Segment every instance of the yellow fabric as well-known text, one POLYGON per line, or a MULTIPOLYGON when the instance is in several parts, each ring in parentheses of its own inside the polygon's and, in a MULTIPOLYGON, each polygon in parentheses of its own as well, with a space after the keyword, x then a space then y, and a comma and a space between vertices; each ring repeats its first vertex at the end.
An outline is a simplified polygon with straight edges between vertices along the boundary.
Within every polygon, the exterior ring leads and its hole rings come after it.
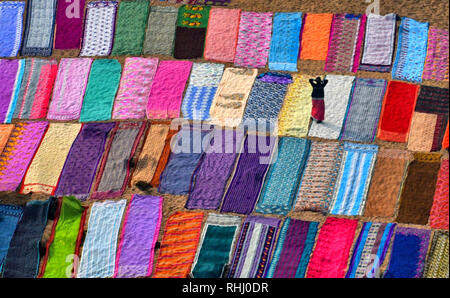
POLYGON ((14 127, 14 124, 0 124, 0 154, 2 153, 4 148, 6 145, 12 131, 14 127))

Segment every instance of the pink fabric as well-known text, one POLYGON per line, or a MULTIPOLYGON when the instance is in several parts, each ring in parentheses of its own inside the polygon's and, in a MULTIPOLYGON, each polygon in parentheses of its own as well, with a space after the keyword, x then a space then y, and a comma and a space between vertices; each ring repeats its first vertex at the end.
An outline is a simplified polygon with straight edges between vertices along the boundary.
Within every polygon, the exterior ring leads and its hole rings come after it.
POLYGON ((56 76, 57 72, 58 66, 55 61, 55 64, 44 65, 41 70, 38 83, 38 88, 37 88, 32 108, 30 114, 29 119, 36 119, 45 118, 48 108, 50 100, 51 93, 56 76))
POLYGON ((365 28, 366 26, 367 16, 364 14, 361 19, 361 22, 358 34, 357 41, 352 69, 352 72, 356 73, 358 70, 360 62, 361 50, 364 37, 365 28))
POLYGON ((237 9, 211 8, 209 16, 208 25, 205 45, 204 56, 206 60, 212 60, 224 62, 233 62, 235 55, 237 39, 238 39, 239 26, 239 22, 241 10, 237 9))
POLYGON ((126 58, 123 72, 115 102, 113 112, 113 119, 140 119, 145 118, 145 112, 153 81, 158 65, 158 58, 149 58, 133 57, 131 58, 126 58))
POLYGON ((444 80, 449 81, 449 31, 444 29, 440 29, 433 27, 429 28, 428 47, 425 65, 423 75, 423 79, 428 80, 434 80, 439 81, 444 80))
POLYGON ((178 118, 180 115, 180 108, 184 89, 189 76, 192 65, 192 62, 179 60, 177 61, 172 60, 170 61, 161 61, 158 68, 154 79, 147 106, 147 118, 152 119, 163 119, 178 118))

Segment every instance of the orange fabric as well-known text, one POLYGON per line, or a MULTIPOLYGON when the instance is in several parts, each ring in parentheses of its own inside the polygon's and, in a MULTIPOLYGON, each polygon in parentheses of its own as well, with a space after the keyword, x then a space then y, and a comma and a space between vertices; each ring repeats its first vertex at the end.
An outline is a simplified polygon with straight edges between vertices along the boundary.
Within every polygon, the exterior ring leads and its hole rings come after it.
POLYGON ((325 14, 307 14, 305 18, 302 32, 301 49, 300 59, 305 60, 307 59, 312 60, 321 60, 325 61, 327 57, 329 40, 333 15, 334 14, 323 13, 325 14))
POLYGON ((0 124, 0 154, 2 153, 5 146, 14 127, 14 125, 12 124, 0 124))
POLYGON ((169 158, 171 150, 170 145, 172 137, 178 132, 178 128, 177 130, 169 130, 169 131, 166 138, 164 148, 162 152, 156 169, 153 177, 150 183, 153 187, 158 187, 160 183, 160 177, 162 173, 164 170, 169 158))
POLYGON ((442 148, 447 149, 445 148, 449 148, 449 123, 447 123, 447 125, 443 140, 442 144, 442 148))

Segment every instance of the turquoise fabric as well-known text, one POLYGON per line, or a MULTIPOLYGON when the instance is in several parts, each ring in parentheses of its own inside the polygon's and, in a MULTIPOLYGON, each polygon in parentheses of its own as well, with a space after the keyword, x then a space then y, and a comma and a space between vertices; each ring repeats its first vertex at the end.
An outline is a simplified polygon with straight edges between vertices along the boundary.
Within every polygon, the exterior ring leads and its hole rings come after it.
POLYGON ((303 251, 301 260, 298 266, 297 271, 295 277, 298 278, 304 278, 306 273, 306 271, 314 245, 319 223, 317 222, 311 222, 309 226, 308 232, 303 251))

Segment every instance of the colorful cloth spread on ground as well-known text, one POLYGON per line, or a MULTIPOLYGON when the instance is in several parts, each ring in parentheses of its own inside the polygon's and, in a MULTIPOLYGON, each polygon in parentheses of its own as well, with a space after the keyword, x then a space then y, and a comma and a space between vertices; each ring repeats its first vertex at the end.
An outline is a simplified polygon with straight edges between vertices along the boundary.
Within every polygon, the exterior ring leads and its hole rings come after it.
POLYGON ((12 60, 0 59, 0 80, 3 82, 0 85, 0 123, 10 123, 13 116, 14 111, 19 93, 20 86, 22 79, 25 63, 25 59, 16 59, 12 60))
POLYGON ((226 68, 223 74, 222 78, 215 95, 210 111, 210 115, 212 124, 220 126, 236 127, 241 123, 248 98, 257 74, 257 69, 226 68))
POLYGON ((210 10, 207 30, 205 43, 204 56, 205 60, 211 60, 223 62, 233 62, 235 55, 239 29, 239 23, 241 11, 240 9, 227 9, 215 7, 210 10))
POLYGON ((167 220, 154 274, 153 278, 187 278, 191 270, 191 266, 195 258, 201 231, 201 227, 204 214, 201 212, 187 212, 179 211, 172 214, 167 220))
POLYGON ((124 69, 115 101, 112 116, 113 119, 141 119, 145 118, 145 112, 153 81, 158 65, 158 58, 128 57, 125 60, 124 69))
POLYGON ((14 124, 0 124, 0 154, 2 153, 14 128, 14 124))
POLYGON ((236 216, 213 214, 209 214, 202 232, 199 243, 199 248, 194 260, 191 273, 194 278, 222 278, 225 271, 225 266, 229 264, 231 257, 232 250, 235 245, 236 239, 238 235, 238 230, 241 222, 241 218, 236 216))
POLYGON ((409 81, 418 83, 422 82, 422 75, 424 70, 424 66, 427 53, 427 44, 429 23, 426 22, 422 23, 406 17, 403 17, 400 25, 396 56, 392 71, 392 79, 409 81))
POLYGON ((161 154, 158 161, 157 162, 156 168, 154 171, 153 177, 148 176, 151 178, 150 184, 154 187, 158 187, 160 183, 160 177, 165 168, 169 158, 171 151, 171 143, 172 137, 178 133, 179 129, 179 127, 175 128, 172 128, 168 131, 161 154))
POLYGON ((325 93, 324 102, 325 100, 325 117, 323 122, 319 123, 314 121, 311 125, 309 133, 309 137, 316 137, 330 139, 337 139, 340 135, 348 107, 348 103, 352 90, 355 77, 351 76, 331 75, 327 75, 326 78, 328 82, 324 89, 325 93))
POLYGON ((22 32, 23 16, 24 11, 25 7, 25 2, 9 1, 2 1, 0 4, 0 22, 2 29, 0 32, 0 39, 2 42, 0 46, 0 57, 12 57, 17 56, 19 50, 21 45, 22 32))
POLYGON ((428 249, 431 231, 427 230, 402 227, 398 227, 395 232, 395 238, 391 250, 391 254, 389 264, 387 270, 384 275, 384 278, 421 278, 424 269, 427 252, 428 249))
POLYGON ((332 21, 333 19, 333 14, 329 13, 325 13, 321 14, 305 14, 304 19, 304 23, 301 32, 301 46, 300 59, 305 60, 320 60, 325 61, 327 57, 329 42, 332 21))
POLYGON ((434 231, 430 252, 428 256, 425 271, 423 277, 428 278, 449 278, 449 235, 448 231, 434 231))
POLYGON ((62 58, 59 63, 58 72, 54 86, 52 99, 50 105, 47 117, 48 119, 57 120, 75 120, 79 118, 91 66, 93 60, 89 58, 62 58))
POLYGON ((255 81, 251 90, 246 107, 244 112, 242 125, 248 129, 248 131, 257 131, 262 133, 267 132, 272 132, 276 131, 279 113, 281 109, 289 84, 292 83, 292 76, 288 74, 276 73, 269 72, 260 74, 255 81))
POLYGON ((162 197, 137 195, 136 193, 132 198, 127 209, 120 238, 121 238, 117 254, 114 277, 124 278, 141 277, 150 276, 153 265, 153 258, 155 245, 158 238, 162 215, 162 197))
POLYGON ((314 245, 319 223, 287 218, 283 224, 277 241, 277 245, 270 263, 270 266, 265 277, 270 278, 304 278, 312 250, 314 245))
POLYGON ((303 173, 308 156, 310 147, 310 140, 288 137, 279 138, 277 151, 272 163, 267 173, 255 211, 259 213, 279 214, 286 215, 291 210, 297 193, 298 185, 303 173))
POLYGON ((189 61, 161 61, 156 72, 147 105, 146 113, 148 119, 163 119, 178 118, 180 114, 180 109, 182 97, 189 74, 193 63, 189 61))
POLYGON ((312 88, 309 82, 309 79, 306 75, 296 74, 293 77, 293 83, 289 85, 279 116, 278 123, 278 134, 281 136, 306 137, 308 132, 312 106, 311 98, 312 88))
POLYGON ((393 81, 389 81, 382 108, 378 127, 377 138, 386 141, 406 143, 418 92, 420 86, 403 82, 393 81))
POLYGON ((264 277, 269 267, 269 261, 274 245, 280 222, 280 219, 254 216, 248 216, 243 223, 238 241, 237 240, 236 246, 228 275, 229 278, 260 278, 264 277))
POLYGON ((352 216, 361 215, 364 208, 369 187, 378 150, 378 145, 369 145, 348 143, 344 143, 344 153, 333 197, 333 202, 329 213, 337 215, 350 215, 352 216))
POLYGON ((149 13, 145 39, 143 47, 143 54, 149 54, 172 55, 174 44, 175 34, 178 12, 178 7, 164 7, 152 6, 149 13))
POLYGON ((449 89, 427 86, 421 86, 415 107, 408 139, 408 149, 412 151, 423 151, 427 152, 434 151, 439 151, 441 148, 446 126, 448 121, 449 109, 449 89))
POLYGON ((193 63, 192 70, 189 79, 189 84, 185 93, 181 109, 183 116, 183 118, 191 120, 209 120, 209 112, 224 70, 224 64, 200 63, 193 63))
POLYGON ((295 211, 313 211, 317 212, 328 213, 329 208, 332 198, 344 151, 342 144, 334 143, 319 142, 313 141, 310 146, 310 151, 304 172, 300 182, 295 207, 295 211))
POLYGON ((440 153, 414 153, 414 160, 409 164, 408 169, 407 176, 403 184, 398 213, 396 220, 399 223, 403 223, 423 225, 427 225, 430 213, 432 207, 438 174, 440 167, 440 153))
POLYGON ((366 19, 366 15, 342 14, 335 14, 332 21, 329 45, 326 62, 325 63, 325 71, 332 72, 357 72, 359 65, 362 43, 364 36, 365 25, 366 19))
POLYGON ((449 148, 449 123, 447 123, 447 127, 446 127, 442 143, 442 148, 446 149, 449 148))
POLYGON ((105 144, 109 133, 115 124, 111 122, 109 123, 87 123, 83 125, 69 152, 60 176, 58 186, 55 193, 58 197, 66 195, 73 195, 81 200, 85 200, 89 195, 92 183, 95 177, 97 167, 104 151, 105 144))
POLYGON ((79 241, 84 230, 84 226, 86 215, 86 210, 75 197, 63 197, 60 203, 60 210, 58 219, 54 221, 54 229, 52 232, 51 241, 48 242, 47 246, 47 250, 42 267, 42 272, 40 277, 49 278, 70 278, 71 275, 67 276, 67 267, 74 263, 67 259, 67 257, 75 254, 79 241))
POLYGON ((430 218, 429 222, 431 227, 435 229, 449 229, 449 158, 442 160, 440 169, 438 174, 438 178, 436 186, 436 190, 434 195, 433 204, 431 211, 430 218))
POLYGON ((177 26, 175 32, 174 58, 179 59, 186 59, 201 58, 203 55, 204 44, 205 44, 206 31, 208 24, 210 6, 202 6, 182 5, 178 11, 177 26))
POLYGON ((111 132, 97 174, 91 198, 96 199, 112 198, 121 196, 125 189, 130 175, 130 163, 140 141, 140 139, 145 129, 145 121, 139 122, 117 122, 111 132))
POLYGON ((348 278, 376 278, 380 277, 380 268, 387 253, 396 224, 394 223, 382 223, 364 222, 361 231, 353 249, 353 253, 346 276, 348 278))
POLYGON ((14 111, 13 118, 26 119, 36 119, 45 118, 48 109, 51 93, 57 74, 58 64, 56 60, 53 59, 49 60, 32 58, 25 60, 25 64, 23 76, 18 94, 17 100, 14 111))
POLYGON ((366 31, 364 42, 363 52, 360 65, 358 70, 384 72, 389 72, 391 68, 392 64, 395 43, 396 23, 396 14, 391 13, 383 16, 374 14, 370 14, 367 16, 366 31))
POLYGON ((449 81, 449 31, 445 29, 441 29, 434 27, 430 27, 428 34, 428 46, 423 75, 423 79, 428 80, 444 81, 449 81))
POLYGON ((21 56, 50 56, 52 53, 54 29, 56 12, 57 0, 29 0, 27 3, 27 14, 23 40, 21 51, 21 56))
POLYGON ((34 278, 38 275, 40 258, 39 245, 46 226, 50 211, 56 202, 56 198, 51 198, 45 201, 29 201, 25 206, 22 217, 18 224, 11 240, 3 268, 3 278, 34 278))
POLYGON ((11 205, 0 205, 0 274, 2 271, 3 265, 6 258, 10 242, 16 229, 18 223, 21 219, 23 214, 23 209, 21 206, 11 205))
POLYGON ((198 126, 184 126, 175 137, 172 141, 172 152, 165 168, 161 176, 158 191, 160 193, 167 193, 177 195, 189 194, 191 179, 202 157, 202 154, 206 148, 202 144, 204 140, 211 138, 212 132, 211 130, 202 129, 198 126))
POLYGON ((40 192, 53 195, 58 184, 60 175, 69 152, 74 141, 81 129, 81 124, 67 123, 51 123, 41 142, 37 151, 27 171, 22 185, 20 191, 21 193, 40 192))
POLYGON ((41 142, 41 140, 47 129, 48 123, 46 122, 21 122, 16 124, 15 125, 13 131, 12 131, 3 151, 0 155, 0 191, 14 191, 18 188, 33 157, 41 142))
POLYGON ((269 54, 272 29, 272 19, 273 13, 271 12, 262 13, 252 12, 247 12, 241 12, 238 39, 234 61, 234 65, 243 67, 264 68, 266 65, 269 54))
POLYGON ((73 49, 79 49, 81 44, 83 25, 84 16, 85 0, 72 1, 68 1, 58 0, 56 15, 56 20, 55 41, 54 48, 62 50, 73 49))
POLYGON ((104 278, 113 276, 115 267, 115 260, 117 245, 117 240, 124 210, 128 201, 124 200, 96 202, 92 205, 89 220, 88 228, 82 251, 81 259, 77 275, 78 278, 104 278))
POLYGON ((255 135, 251 134, 246 137, 244 144, 239 154, 238 161, 228 188, 226 191, 221 209, 221 212, 233 212, 243 214, 250 214, 253 210, 255 204, 260 194, 261 189, 263 185, 264 179, 270 163, 272 154, 274 150, 276 139, 275 137, 263 135, 255 135))
POLYGON ((387 81, 382 79, 374 79, 356 78, 346 117, 341 135, 340 140, 363 142, 373 142, 375 137, 387 83, 387 81))
POLYGON ((115 96, 119 85, 121 74, 121 64, 115 59, 101 59, 93 61, 92 65, 80 115, 80 122, 97 121, 102 121, 111 119, 111 115, 115 96))
POLYGON ((86 9, 86 16, 84 22, 84 31, 82 45, 80 53, 80 56, 107 56, 110 54, 113 43, 113 38, 115 26, 116 11, 118 5, 118 1, 97 1, 95 2, 88 2, 86 9))
POLYGON ((377 156, 377 158, 367 197, 366 207, 365 209, 364 216, 369 217, 393 217, 394 215, 396 204, 399 198, 402 184, 406 171, 408 163, 412 159, 412 155, 408 151, 397 149, 392 149, 380 147, 377 156))
POLYGON ((300 40, 299 38, 302 24, 302 12, 280 13, 276 12, 274 16, 273 23, 273 30, 270 48, 269 60, 268 64, 270 69, 273 70, 297 72, 297 59, 299 54, 300 40))
POLYGON ((314 250, 309 263, 306 278, 344 278, 350 251, 352 246, 355 235, 355 232, 358 224, 358 220, 340 218, 328 217, 322 226, 319 233, 314 250))
POLYGON ((203 154, 200 165, 196 168, 192 176, 188 199, 185 207, 189 209, 218 209, 220 205, 226 186, 229 177, 233 170, 238 153, 241 148, 244 135, 244 131, 240 130, 225 130, 215 129, 213 133, 213 138, 211 141, 211 147, 203 154))

